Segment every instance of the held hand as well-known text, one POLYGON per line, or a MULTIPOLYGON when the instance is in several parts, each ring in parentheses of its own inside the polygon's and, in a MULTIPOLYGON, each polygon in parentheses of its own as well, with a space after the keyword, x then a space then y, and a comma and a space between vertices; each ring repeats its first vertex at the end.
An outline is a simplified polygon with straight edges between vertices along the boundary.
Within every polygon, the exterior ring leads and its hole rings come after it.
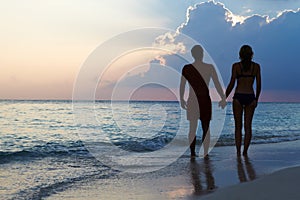
POLYGON ((181 100, 180 103, 181 103, 181 107, 186 110, 187 108, 187 104, 185 100, 181 100))
POLYGON ((219 103, 219 107, 221 107, 223 109, 226 107, 227 103, 225 99, 222 99, 219 103))

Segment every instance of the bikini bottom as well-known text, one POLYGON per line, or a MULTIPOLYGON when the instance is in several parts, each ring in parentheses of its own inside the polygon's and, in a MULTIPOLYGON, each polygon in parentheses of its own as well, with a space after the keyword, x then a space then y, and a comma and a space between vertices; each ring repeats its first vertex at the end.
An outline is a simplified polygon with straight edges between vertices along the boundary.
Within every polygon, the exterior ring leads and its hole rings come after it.
POLYGON ((234 99, 238 100, 241 105, 244 106, 250 105, 255 99, 255 95, 253 94, 249 94, 235 93, 233 97, 233 99, 234 99))

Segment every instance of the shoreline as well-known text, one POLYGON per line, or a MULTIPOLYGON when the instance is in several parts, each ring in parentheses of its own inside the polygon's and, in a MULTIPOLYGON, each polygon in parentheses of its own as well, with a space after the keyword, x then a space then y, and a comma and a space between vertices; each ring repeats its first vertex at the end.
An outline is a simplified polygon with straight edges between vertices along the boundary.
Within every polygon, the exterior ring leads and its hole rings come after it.
MULTIPOLYGON (((198 157, 192 162, 187 152, 175 162, 168 166, 160 170, 153 172, 141 174, 130 174, 122 173, 110 178, 98 180, 94 180, 88 183, 80 184, 74 184, 74 187, 50 196, 46 199, 203 199, 220 199, 221 195, 236 194, 240 191, 247 191, 251 197, 256 181, 260 183, 260 189, 262 189, 264 184, 270 183, 268 176, 273 177, 274 171, 276 180, 279 176, 275 172, 285 169, 295 169, 291 167, 300 166, 300 140, 297 141, 266 144, 258 144, 250 146, 248 158, 244 157, 237 157, 233 146, 224 146, 213 148, 208 159, 198 157), (248 191, 247 187, 251 188, 248 191)), ((288 178, 282 183, 287 184, 284 188, 295 187, 295 183, 299 185, 300 181, 289 184, 288 178)), ((300 167, 298 167, 292 172, 297 171, 300 175, 300 167)), ((278 199, 287 196, 282 192, 283 197, 277 194, 278 199)), ((260 199, 260 197, 255 197, 255 199, 260 199)), ((270 190, 265 189, 266 193, 270 190)))

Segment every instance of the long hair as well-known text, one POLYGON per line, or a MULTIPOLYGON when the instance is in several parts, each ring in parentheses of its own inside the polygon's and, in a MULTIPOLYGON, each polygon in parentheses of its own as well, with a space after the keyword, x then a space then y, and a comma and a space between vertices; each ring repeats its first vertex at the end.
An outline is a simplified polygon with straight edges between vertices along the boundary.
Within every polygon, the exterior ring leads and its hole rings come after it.
POLYGON ((244 70, 247 71, 250 69, 251 64, 253 56, 254 52, 253 54, 252 48, 248 45, 244 45, 240 48, 239 55, 240 59, 242 63, 244 70))

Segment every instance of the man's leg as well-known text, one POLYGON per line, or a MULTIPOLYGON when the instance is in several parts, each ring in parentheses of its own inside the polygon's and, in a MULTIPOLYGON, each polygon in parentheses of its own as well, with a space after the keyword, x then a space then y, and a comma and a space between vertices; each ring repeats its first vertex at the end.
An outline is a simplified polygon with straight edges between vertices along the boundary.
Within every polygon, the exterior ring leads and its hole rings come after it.
POLYGON ((202 120, 201 123, 203 132, 202 137, 202 144, 204 148, 204 157, 208 155, 208 153, 210 142, 210 132, 209 127, 210 121, 208 120, 202 120))
POLYGON ((192 157, 196 156, 195 148, 196 144, 196 133, 198 122, 198 120, 190 120, 189 138, 189 140, 191 155, 192 157))

